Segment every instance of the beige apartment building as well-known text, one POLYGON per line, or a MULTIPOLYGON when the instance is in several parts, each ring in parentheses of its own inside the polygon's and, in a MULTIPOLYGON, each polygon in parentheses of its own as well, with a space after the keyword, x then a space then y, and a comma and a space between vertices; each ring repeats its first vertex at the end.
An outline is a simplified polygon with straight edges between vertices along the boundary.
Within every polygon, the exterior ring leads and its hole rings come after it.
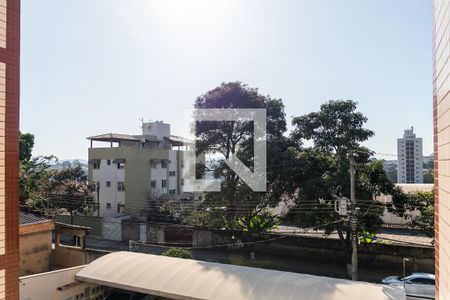
POLYGON ((436 257, 435 261, 436 277, 436 299, 443 300, 450 300, 450 76, 450 0, 433 0, 433 52, 434 56, 433 73, 433 90, 434 140, 435 166, 434 170, 435 188, 435 249, 436 257))
POLYGON ((88 155, 89 159, 89 181, 96 186, 98 194, 98 206, 96 214, 103 217, 116 217, 126 213, 138 218, 151 208, 152 202, 169 200, 190 201, 201 200, 201 196, 192 194, 193 190, 187 174, 191 171, 191 166, 186 158, 191 152, 192 141, 170 134, 170 124, 157 121, 142 124, 142 134, 134 135, 111 133, 88 137, 91 142, 88 155))

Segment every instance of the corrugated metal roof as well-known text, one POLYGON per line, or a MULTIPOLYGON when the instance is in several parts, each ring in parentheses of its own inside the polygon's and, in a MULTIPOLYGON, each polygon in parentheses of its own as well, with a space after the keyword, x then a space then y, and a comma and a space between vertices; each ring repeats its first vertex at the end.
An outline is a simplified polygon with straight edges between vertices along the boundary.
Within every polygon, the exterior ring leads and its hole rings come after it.
POLYGON ((350 299, 379 300, 386 300, 405 299, 405 295, 402 289, 382 285, 287 272, 223 264, 129 252, 115 252, 104 256, 92 262, 76 274, 76 280, 173 299, 197 299, 232 300, 255 299, 262 300, 283 299, 346 300, 350 299))
POLYGON ((131 135, 127 134, 112 133, 108 133, 106 134, 105 134, 94 136, 87 137, 87 139, 97 141, 111 141, 115 142, 121 140, 135 141, 139 141, 141 140, 131 135))
POLYGON ((51 222, 51 220, 41 216, 35 215, 37 214, 28 213, 20 211, 19 214, 19 222, 21 226, 26 225, 38 224, 43 223, 51 222))
POLYGON ((165 137, 170 140, 174 143, 186 145, 193 144, 194 142, 194 141, 183 137, 174 135, 170 135, 169 137, 165 137))

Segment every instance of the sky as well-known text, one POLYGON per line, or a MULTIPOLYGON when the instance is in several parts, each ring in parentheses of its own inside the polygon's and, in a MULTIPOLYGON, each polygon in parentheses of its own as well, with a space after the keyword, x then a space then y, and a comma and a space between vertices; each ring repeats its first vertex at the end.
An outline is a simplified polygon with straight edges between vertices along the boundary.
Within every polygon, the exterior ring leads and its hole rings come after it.
MULTIPOLYGON (((351 99, 359 102, 358 109, 369 118, 367 127, 375 131, 375 136, 364 144, 378 153, 396 154, 396 138, 402 136, 404 129, 414 126, 416 135, 423 138, 424 155, 432 154, 432 78, 431 1, 423 0, 154 0, 83 0, 71 1, 49 0, 22 0, 21 55, 21 131, 35 134, 34 155, 55 155, 61 159, 87 159, 89 141, 85 137, 110 132, 140 134, 140 120, 162 120, 171 124, 172 134, 183 135, 188 131, 183 116, 186 109, 191 109, 196 98, 226 81, 241 81, 267 95, 283 100, 288 123, 293 117, 319 110, 321 104, 331 99, 351 99)), ((379 156, 386 159, 397 159, 392 156, 379 156)))

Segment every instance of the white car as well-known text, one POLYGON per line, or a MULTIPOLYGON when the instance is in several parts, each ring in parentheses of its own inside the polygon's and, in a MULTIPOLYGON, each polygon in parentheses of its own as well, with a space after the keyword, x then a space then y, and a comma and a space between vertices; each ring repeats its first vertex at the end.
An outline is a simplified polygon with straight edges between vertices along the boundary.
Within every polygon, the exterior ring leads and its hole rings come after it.
POLYGON ((404 286, 406 295, 413 297, 417 297, 421 299, 435 299, 435 275, 427 273, 412 273, 411 275, 403 278, 398 276, 390 276, 383 279, 381 283, 393 286, 404 286))

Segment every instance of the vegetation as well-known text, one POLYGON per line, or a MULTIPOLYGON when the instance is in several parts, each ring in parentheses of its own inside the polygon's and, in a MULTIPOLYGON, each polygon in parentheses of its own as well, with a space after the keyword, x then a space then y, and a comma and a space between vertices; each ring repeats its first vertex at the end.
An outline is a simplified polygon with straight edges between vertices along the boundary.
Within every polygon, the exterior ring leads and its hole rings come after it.
POLYGON ((396 190, 393 195, 393 203, 387 208, 392 212, 410 221, 410 225, 419 228, 422 232, 431 237, 434 237, 434 191, 428 192, 418 191, 405 194, 398 190, 396 190))
MULTIPOLYGON (((213 166, 200 165, 196 168, 198 177, 208 171, 213 172, 217 178, 223 178, 221 193, 207 193, 201 210, 221 214, 225 217, 220 219, 224 228, 232 229, 240 218, 249 220, 254 214, 255 210, 259 211, 263 209, 277 204, 284 189, 284 184, 279 176, 279 172, 268 172, 267 180, 268 192, 254 192, 223 162, 233 156, 237 156, 247 166, 253 165, 254 156, 253 145, 253 122, 237 120, 239 121, 220 121, 196 122, 196 140, 197 155, 205 153, 222 154, 223 160, 213 166)), ((221 83, 221 85, 197 98, 194 105, 195 109, 214 108, 265 108, 267 113, 267 165, 276 166, 280 164, 283 156, 288 147, 288 139, 282 135, 286 130, 284 107, 282 100, 261 95, 257 90, 239 82, 221 83)), ((201 223, 205 220, 201 214, 201 223)))
POLYGON ((394 188, 393 183, 388 179, 380 161, 373 161, 369 159, 372 152, 360 144, 375 134, 371 130, 364 128, 367 118, 357 110, 357 103, 350 100, 343 101, 336 100, 327 102, 321 106, 320 111, 294 118, 293 123, 295 127, 291 137, 297 143, 297 147, 290 149, 292 157, 291 167, 288 171, 287 178, 292 184, 290 196, 295 200, 296 204, 289 214, 289 219, 299 227, 325 230, 325 235, 337 231, 349 265, 351 260, 351 231, 347 220, 334 211, 334 202, 336 197, 345 196, 350 199, 350 183, 348 154, 354 150, 358 155, 356 159, 358 165, 357 170, 356 182, 358 228, 361 235, 373 234, 381 224, 381 218, 384 208, 382 204, 374 200, 376 196, 382 193, 389 194, 394 188), (313 141, 313 146, 305 148, 301 147, 306 140, 313 141))
POLYGON ((43 215, 54 215, 58 212, 68 211, 73 219, 74 214, 90 214, 93 204, 93 193, 87 182, 87 177, 80 164, 72 165, 60 170, 55 170, 50 168, 52 162, 58 161, 55 156, 49 156, 32 158, 31 154, 34 143, 34 136, 30 134, 20 134, 20 202, 21 206, 43 215))
POLYGON ((171 248, 162 253, 161 255, 170 257, 174 257, 188 259, 193 259, 192 252, 188 250, 177 247, 173 247, 175 248, 171 248))

